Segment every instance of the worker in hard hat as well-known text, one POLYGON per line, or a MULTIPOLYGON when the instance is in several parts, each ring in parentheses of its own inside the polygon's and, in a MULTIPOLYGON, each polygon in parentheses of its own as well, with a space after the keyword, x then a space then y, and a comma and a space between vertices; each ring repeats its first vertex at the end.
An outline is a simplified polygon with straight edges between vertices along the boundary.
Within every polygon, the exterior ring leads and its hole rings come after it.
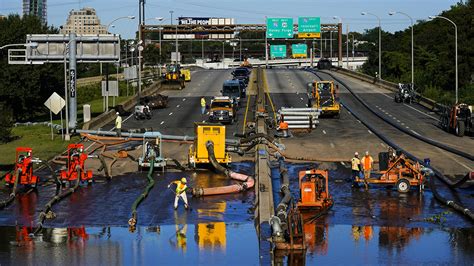
POLYGON ((202 96, 200 101, 201 103, 201 114, 205 114, 206 110, 206 101, 204 96, 202 96))
POLYGON ((358 183, 357 182, 358 179, 360 174, 361 168, 361 161, 360 161, 358 152, 356 152, 355 151, 354 156, 351 160, 352 178, 352 187, 356 187, 358 183))
POLYGON ((361 162, 363 169, 364 173, 364 177, 366 181, 370 178, 371 173, 373 166, 374 161, 372 157, 370 156, 368 151, 366 151, 365 156, 362 158, 361 162))
POLYGON ((116 112, 117 117, 116 118, 115 122, 115 126, 117 134, 117 137, 121 137, 122 121, 122 117, 121 117, 119 112, 116 112))
POLYGON ((168 187, 169 189, 172 184, 176 184, 175 195, 174 205, 174 209, 176 210, 178 206, 178 202, 180 198, 183 200, 185 207, 185 209, 188 209, 189 207, 186 194, 186 190, 188 189, 187 185, 187 181, 185 177, 184 177, 180 179, 182 180, 178 180, 171 182, 172 183, 168 184, 168 187))

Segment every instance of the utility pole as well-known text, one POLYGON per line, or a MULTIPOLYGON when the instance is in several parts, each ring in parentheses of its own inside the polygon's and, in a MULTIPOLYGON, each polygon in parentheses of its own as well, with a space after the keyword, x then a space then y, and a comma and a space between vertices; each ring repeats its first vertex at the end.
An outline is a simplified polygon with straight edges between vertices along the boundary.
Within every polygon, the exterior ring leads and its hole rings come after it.
POLYGON ((76 82, 77 78, 76 76, 77 72, 76 57, 77 46, 76 37, 76 33, 70 33, 69 36, 70 43, 69 44, 69 102, 69 114, 70 112, 69 127, 72 128, 76 128, 77 120, 77 109, 76 86, 76 82))

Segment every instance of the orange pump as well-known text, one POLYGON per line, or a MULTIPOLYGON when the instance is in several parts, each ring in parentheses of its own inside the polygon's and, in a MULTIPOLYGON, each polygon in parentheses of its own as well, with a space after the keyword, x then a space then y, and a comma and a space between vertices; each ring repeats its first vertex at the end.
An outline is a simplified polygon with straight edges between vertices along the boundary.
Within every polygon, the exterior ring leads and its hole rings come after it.
POLYGON ((92 170, 84 170, 84 166, 86 159, 87 161, 88 155, 84 151, 84 144, 69 144, 67 152, 67 169, 61 171, 61 181, 65 183, 65 182, 70 181, 75 181, 78 177, 83 182, 87 181, 88 183, 92 183, 92 170))
POLYGON ((8 186, 14 186, 18 175, 19 180, 17 182, 21 185, 28 185, 35 188, 39 180, 37 176, 33 175, 33 163, 36 161, 40 161, 32 158, 32 149, 28 147, 17 147, 16 150, 16 158, 15 169, 14 174, 8 173, 5 178, 6 184, 8 186))
POLYGON ((301 198, 297 205, 300 210, 315 210, 324 210, 329 208, 333 205, 333 200, 328 190, 328 170, 322 170, 310 169, 312 170, 299 171, 299 183, 301 198))

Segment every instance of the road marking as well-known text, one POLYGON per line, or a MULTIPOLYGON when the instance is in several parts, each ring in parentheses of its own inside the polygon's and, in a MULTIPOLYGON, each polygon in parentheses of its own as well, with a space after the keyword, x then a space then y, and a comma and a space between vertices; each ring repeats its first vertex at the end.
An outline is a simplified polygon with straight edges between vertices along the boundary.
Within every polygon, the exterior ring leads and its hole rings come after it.
POLYGON ((331 141, 330 144, 331 148, 335 148, 335 146, 331 141))
POLYGON ((401 125, 405 126, 404 125, 406 124, 402 122, 401 125))
POLYGON ((413 130, 410 130, 411 132, 417 135, 421 135, 419 133, 413 130))
POLYGON ((382 147, 386 148, 386 145, 384 143, 380 143, 382 147))
POLYGON ((174 113, 172 112, 170 112, 169 115, 170 116, 174 113))
POLYGON ((326 131, 324 130, 322 130, 323 134, 326 134, 326 131))
POLYGON ((160 125, 164 124, 164 121, 161 121, 160 125))
POLYGON ((186 98, 183 98, 182 101, 186 101, 186 98))
POLYGON ((179 105, 175 106, 178 108, 181 106, 179 105))
POLYGON ((384 93, 380 93, 383 95, 388 98, 392 99, 392 97, 384 93))
POLYGON ((303 101, 305 100, 303 98, 299 98, 303 101))
POLYGON ((410 129, 408 128, 410 127, 406 126, 407 129, 410 129))
POLYGON ((368 132, 369 134, 373 134, 369 129, 368 132))
POLYGON ((449 157, 454 161, 465 168, 470 171, 473 171, 474 169, 473 169, 470 167, 459 161, 459 159, 454 158, 450 153, 437 147, 436 147, 438 150, 445 154, 449 157))
POLYGON ((432 116, 417 109, 409 105, 405 104, 404 105, 424 115, 433 119, 437 121, 441 121, 437 118, 432 116))

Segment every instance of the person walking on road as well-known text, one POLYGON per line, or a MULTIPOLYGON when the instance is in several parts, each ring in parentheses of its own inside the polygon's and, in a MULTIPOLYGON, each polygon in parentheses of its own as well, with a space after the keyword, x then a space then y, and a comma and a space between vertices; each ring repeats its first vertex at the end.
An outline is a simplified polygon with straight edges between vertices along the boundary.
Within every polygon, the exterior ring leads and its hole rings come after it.
POLYGON ((354 156, 351 160, 352 178, 352 187, 358 186, 357 185, 357 180, 358 180, 361 169, 361 161, 360 161, 358 152, 355 152, 354 156))
POLYGON ((121 137, 122 120, 122 119, 119 112, 116 112, 117 117, 116 118, 115 122, 115 126, 118 138, 119 137, 121 137))
POLYGON ((169 189, 172 184, 176 184, 175 194, 174 207, 175 211, 177 209, 179 200, 180 198, 183 200, 186 211, 189 207, 186 194, 186 190, 188 189, 187 184, 186 186, 187 181, 185 177, 184 177, 180 179, 182 180, 178 180, 171 182, 172 183, 168 184, 168 187, 169 189))
POLYGON ((201 114, 205 114, 206 108, 206 101, 204 97, 202 97, 201 100, 201 114))

